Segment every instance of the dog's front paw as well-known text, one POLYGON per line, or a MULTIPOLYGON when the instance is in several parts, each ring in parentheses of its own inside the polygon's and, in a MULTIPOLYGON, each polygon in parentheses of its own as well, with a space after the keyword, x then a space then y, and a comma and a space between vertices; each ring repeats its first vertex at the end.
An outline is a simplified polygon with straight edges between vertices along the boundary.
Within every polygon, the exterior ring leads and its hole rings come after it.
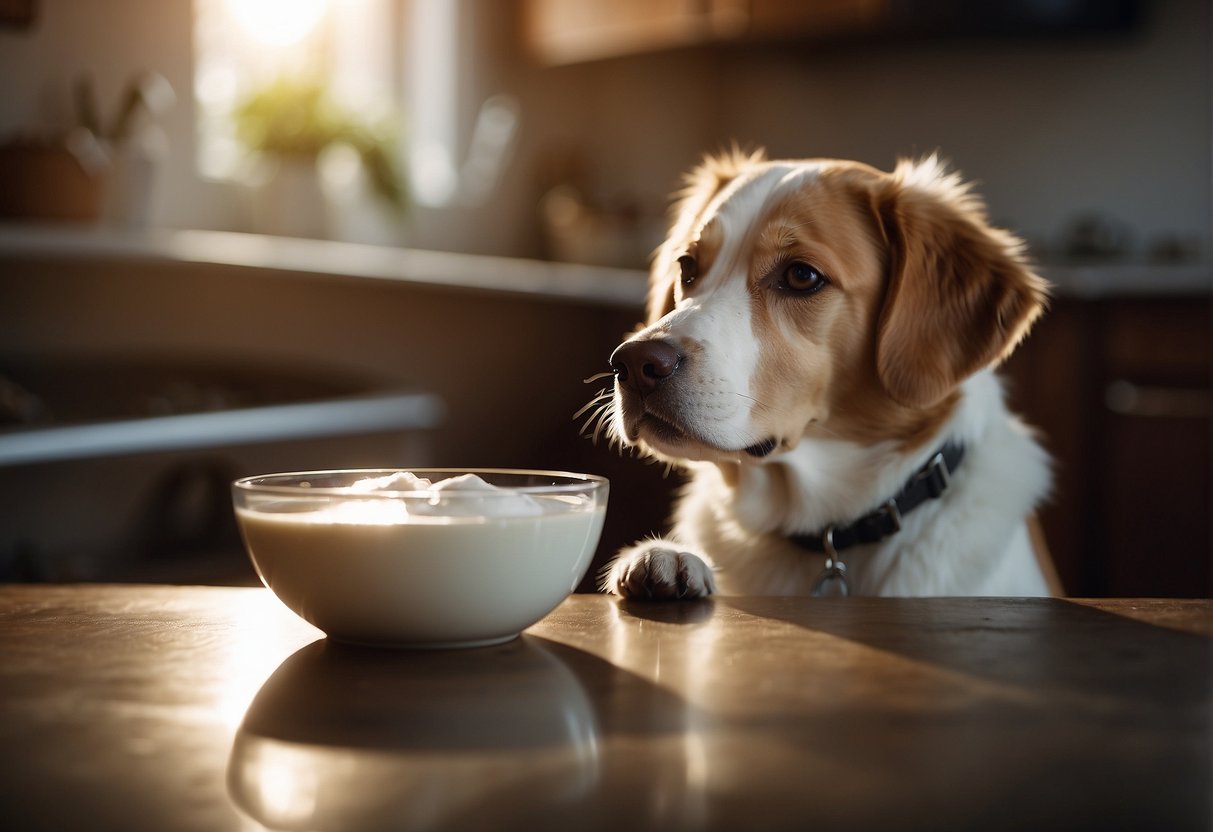
POLYGON ((625 598, 643 600, 697 599, 713 594, 716 590, 712 569, 702 558, 692 553, 675 549, 663 541, 650 541, 621 551, 604 573, 602 584, 605 591, 614 593, 625 598))

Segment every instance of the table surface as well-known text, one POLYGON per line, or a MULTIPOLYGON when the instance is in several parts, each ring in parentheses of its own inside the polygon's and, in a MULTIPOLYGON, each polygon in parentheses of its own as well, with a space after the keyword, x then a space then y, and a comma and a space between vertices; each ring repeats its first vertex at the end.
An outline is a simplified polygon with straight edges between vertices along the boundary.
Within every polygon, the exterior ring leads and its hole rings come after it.
POLYGON ((506 829, 1126 829, 1210 829, 1211 762, 1210 601, 722 598, 700 603, 632 604, 601 596, 573 596, 519 639, 498 647, 446 652, 385 651, 332 645, 261 589, 85 585, 0 587, 0 822, 5 830, 506 829))

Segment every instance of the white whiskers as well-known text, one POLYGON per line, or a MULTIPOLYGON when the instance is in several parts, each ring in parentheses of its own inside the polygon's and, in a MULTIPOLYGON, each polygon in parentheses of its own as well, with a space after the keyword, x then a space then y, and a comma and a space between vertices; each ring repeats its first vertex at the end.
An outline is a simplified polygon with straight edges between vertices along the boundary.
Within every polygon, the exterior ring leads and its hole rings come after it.
MULTIPOLYGON (((571 416, 575 420, 589 414, 580 427, 580 435, 584 438, 589 438, 596 444, 605 432, 613 445, 621 445, 611 428, 614 416, 614 389, 609 387, 602 389, 585 405, 571 416)), ((594 375, 584 380, 584 383, 590 383, 614 375, 608 372, 594 375)))
POLYGON ((756 409, 767 411, 778 412, 775 408, 749 395, 734 391, 732 391, 732 394, 752 402, 756 409))

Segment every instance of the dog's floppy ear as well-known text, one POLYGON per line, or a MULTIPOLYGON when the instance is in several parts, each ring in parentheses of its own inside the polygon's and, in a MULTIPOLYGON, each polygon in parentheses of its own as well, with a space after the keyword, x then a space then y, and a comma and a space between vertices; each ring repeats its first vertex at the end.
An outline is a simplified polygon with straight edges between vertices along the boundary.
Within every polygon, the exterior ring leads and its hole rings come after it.
POLYGON ((925 407, 942 400, 965 377, 1007 357, 1042 310, 1047 297, 1047 283, 1028 268, 1019 239, 988 224, 984 205, 954 173, 947 173, 935 156, 916 162, 902 161, 880 189, 875 204, 889 248, 889 278, 877 332, 876 357, 879 380, 893 399, 908 406, 925 407))
POLYGON ((718 194, 746 168, 765 161, 765 152, 760 149, 749 153, 734 146, 731 150, 705 157, 702 162, 685 175, 683 187, 676 196, 672 211, 672 227, 665 241, 656 252, 651 266, 647 307, 647 323, 652 324, 674 309, 674 287, 678 270, 674 267, 676 259, 683 254, 692 232, 714 197, 718 194))

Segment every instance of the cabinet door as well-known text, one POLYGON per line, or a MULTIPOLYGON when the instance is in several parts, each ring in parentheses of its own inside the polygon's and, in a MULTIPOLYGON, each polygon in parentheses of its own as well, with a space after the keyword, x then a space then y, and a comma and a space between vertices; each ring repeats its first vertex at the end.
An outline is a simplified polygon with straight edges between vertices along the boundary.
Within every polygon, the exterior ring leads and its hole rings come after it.
POLYGON ((1122 301, 1106 303, 1102 322, 1104 354, 1102 421, 1097 452, 1102 474, 1097 484, 1104 551, 1095 555, 1102 581, 1095 589, 1107 595, 1202 596, 1210 593, 1211 536, 1210 531, 1211 475, 1209 306, 1203 298, 1186 300, 1140 302, 1122 301))
POLYGON ((1005 366, 1011 404, 1038 432, 1054 460, 1054 490, 1040 514, 1047 542, 1067 594, 1077 596, 1157 596, 1202 597, 1210 595, 1210 565, 1213 554, 1210 515, 1213 502, 1210 406, 1210 309, 1207 297, 1121 298, 1089 301, 1060 297, 1005 366))

